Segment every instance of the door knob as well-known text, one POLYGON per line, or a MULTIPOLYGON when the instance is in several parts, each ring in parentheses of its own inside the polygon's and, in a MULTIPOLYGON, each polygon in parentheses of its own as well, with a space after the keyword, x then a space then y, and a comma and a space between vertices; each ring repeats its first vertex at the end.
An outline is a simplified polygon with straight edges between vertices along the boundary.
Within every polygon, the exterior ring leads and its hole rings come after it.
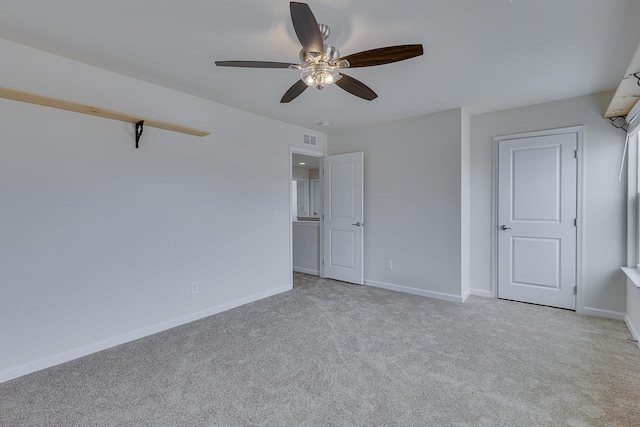
POLYGON ((503 230, 503 231, 512 229, 512 228, 505 226, 507 225, 503 225, 499 228, 502 230, 503 230))
POLYGON ((357 223, 351 225, 359 227, 362 225, 361 222, 358 221, 357 223))

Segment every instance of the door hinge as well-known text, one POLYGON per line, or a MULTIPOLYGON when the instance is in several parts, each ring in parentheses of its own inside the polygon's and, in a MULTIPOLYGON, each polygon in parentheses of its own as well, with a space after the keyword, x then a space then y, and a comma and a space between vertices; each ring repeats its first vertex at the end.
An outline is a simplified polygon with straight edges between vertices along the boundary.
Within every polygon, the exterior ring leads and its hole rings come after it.
POLYGON ((578 158, 578 150, 575 150, 574 153, 575 160, 576 159, 578 158))
POLYGON ((576 295, 577 295, 577 286, 574 286, 573 290, 573 294, 576 295))
POLYGON ((577 219, 578 218, 574 219, 574 226, 577 227, 577 219))

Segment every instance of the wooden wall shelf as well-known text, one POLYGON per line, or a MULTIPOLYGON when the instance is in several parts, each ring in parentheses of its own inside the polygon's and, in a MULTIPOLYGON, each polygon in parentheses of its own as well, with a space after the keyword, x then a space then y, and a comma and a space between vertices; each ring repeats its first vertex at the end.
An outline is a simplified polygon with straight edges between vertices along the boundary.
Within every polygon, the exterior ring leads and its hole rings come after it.
POLYGON ((0 87, 0 97, 13 100, 65 110, 121 121, 136 124, 140 122, 144 122, 144 126, 152 127, 201 137, 209 135, 209 131, 202 130, 151 119, 139 116, 118 112, 97 107, 29 93, 0 87))
POLYGON ((605 114, 605 118, 609 118, 626 116, 633 107, 640 99, 640 76, 640 61, 640 45, 633 57, 629 66, 610 104, 605 114))

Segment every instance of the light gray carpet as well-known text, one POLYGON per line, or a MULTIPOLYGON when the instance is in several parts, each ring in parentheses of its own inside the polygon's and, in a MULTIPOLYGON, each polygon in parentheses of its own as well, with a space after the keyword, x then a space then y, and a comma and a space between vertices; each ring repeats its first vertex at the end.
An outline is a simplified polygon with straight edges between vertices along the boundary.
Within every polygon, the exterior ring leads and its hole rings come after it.
POLYGON ((566 311, 525 304, 472 297, 465 305, 455 304, 373 288, 357 286, 296 274, 295 290, 21 378, 0 385, 0 426, 204 425, 327 426, 454 426, 640 425, 640 351, 622 322, 585 317, 566 311))

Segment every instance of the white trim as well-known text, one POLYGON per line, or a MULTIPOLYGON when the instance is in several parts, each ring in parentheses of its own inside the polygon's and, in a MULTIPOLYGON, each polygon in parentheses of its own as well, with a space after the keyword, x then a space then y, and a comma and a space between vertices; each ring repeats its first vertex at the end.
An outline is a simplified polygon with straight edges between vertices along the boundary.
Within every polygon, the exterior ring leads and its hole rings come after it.
POLYGON ((311 275, 318 276, 319 276, 320 273, 319 270, 315 270, 299 267, 294 266, 293 269, 294 272, 297 272, 311 275))
POLYGON ((639 177, 638 170, 638 141, 636 136, 629 138, 628 144, 627 167, 627 261, 626 266, 635 268, 639 265, 638 248, 638 186, 638 181, 639 177))
MULTIPOLYGON (((584 170, 586 153, 584 141, 584 125, 524 133, 493 137, 493 154, 492 218, 491 225, 492 229, 491 242, 491 293, 493 298, 498 298, 498 277, 497 273, 498 255, 497 233, 498 225, 498 146, 499 142, 516 139, 531 138, 554 135, 571 134, 576 134, 578 155, 577 164, 577 190, 576 195, 577 207, 576 262, 576 284, 577 288, 576 307, 576 312, 582 314, 588 314, 584 305, 583 272, 584 266, 584 234, 586 218, 584 212, 584 195, 585 191, 584 170)), ((600 314, 593 314, 594 316, 605 317, 600 314)))
POLYGON ((135 340, 145 337, 207 317, 256 301, 291 290, 292 286, 285 286, 228 302, 200 311, 132 331, 72 350, 47 357, 12 368, 0 371, 0 383, 7 381, 44 369, 48 368, 135 340))
POLYGON ((325 278, 324 269, 324 161, 325 157, 321 157, 319 162, 320 164, 319 176, 320 182, 320 214, 319 247, 319 277, 325 278))
POLYGON ((459 303, 463 303, 463 297, 458 295, 443 293, 421 289, 375 281, 367 279, 363 283, 368 286, 390 290, 410 294, 431 298, 452 302, 459 303))
POLYGON ((470 295, 477 296, 485 298, 495 298, 492 291, 475 289, 470 289, 470 295))
MULTIPOLYGON (((293 223, 294 219, 291 212, 292 202, 292 193, 293 167, 293 163, 292 159, 293 153, 301 154, 320 158, 320 179, 322 179, 322 171, 323 165, 322 161, 325 155, 323 152, 303 148, 295 146, 289 146, 289 157, 288 161, 289 167, 289 178, 287 186, 289 195, 289 201, 287 210, 289 221, 289 284, 293 289, 293 223)), ((320 251, 322 248, 322 234, 323 230, 322 217, 320 220, 320 251)), ((320 267, 320 277, 324 277, 323 276, 322 265, 320 267)), ((321 182, 321 192, 322 190, 322 180, 321 182)))
POLYGON ((629 280, 630 281, 638 288, 640 289, 640 272, 637 268, 625 267, 621 267, 621 269, 625 274, 629 280))
POLYGON ((577 133, 579 134, 583 132, 584 128, 584 125, 575 126, 567 127, 537 131, 497 136, 493 138, 494 142, 497 141, 503 141, 516 139, 533 138, 545 136, 558 135, 577 133))
POLYGON ((471 290, 467 290, 461 297, 462 304, 463 302, 464 304, 471 295, 472 295, 471 290))
POLYGON ((606 310, 588 307, 583 307, 580 314, 591 316, 611 319, 625 321, 625 313, 617 312, 606 310))
POLYGON ((584 265, 585 227, 586 221, 584 196, 585 192, 585 175, 584 170, 587 155, 584 140, 584 126, 579 126, 576 131, 577 135, 578 154, 577 165, 578 169, 577 184, 577 211, 576 216, 578 221, 576 239, 576 284, 577 288, 576 303, 576 313, 583 313, 584 307, 584 297, 585 293, 584 286, 584 265))
POLYGON ((493 298, 498 298, 498 235, 497 231, 498 223, 498 193, 499 183, 498 178, 499 156, 499 149, 498 142, 495 137, 493 143, 492 181, 491 208, 492 206, 491 219, 491 263, 490 267, 491 283, 490 282, 491 289, 490 291, 493 298))
POLYGON ((326 155, 324 152, 310 149, 308 149, 296 146, 290 146, 290 154, 295 153, 309 156, 314 157, 323 157, 326 155))
POLYGON ((633 324, 630 318, 626 315, 625 314, 624 319, 625 323, 631 334, 636 341, 638 341, 638 346, 640 349, 640 333, 638 332, 638 328, 634 325, 633 324))

